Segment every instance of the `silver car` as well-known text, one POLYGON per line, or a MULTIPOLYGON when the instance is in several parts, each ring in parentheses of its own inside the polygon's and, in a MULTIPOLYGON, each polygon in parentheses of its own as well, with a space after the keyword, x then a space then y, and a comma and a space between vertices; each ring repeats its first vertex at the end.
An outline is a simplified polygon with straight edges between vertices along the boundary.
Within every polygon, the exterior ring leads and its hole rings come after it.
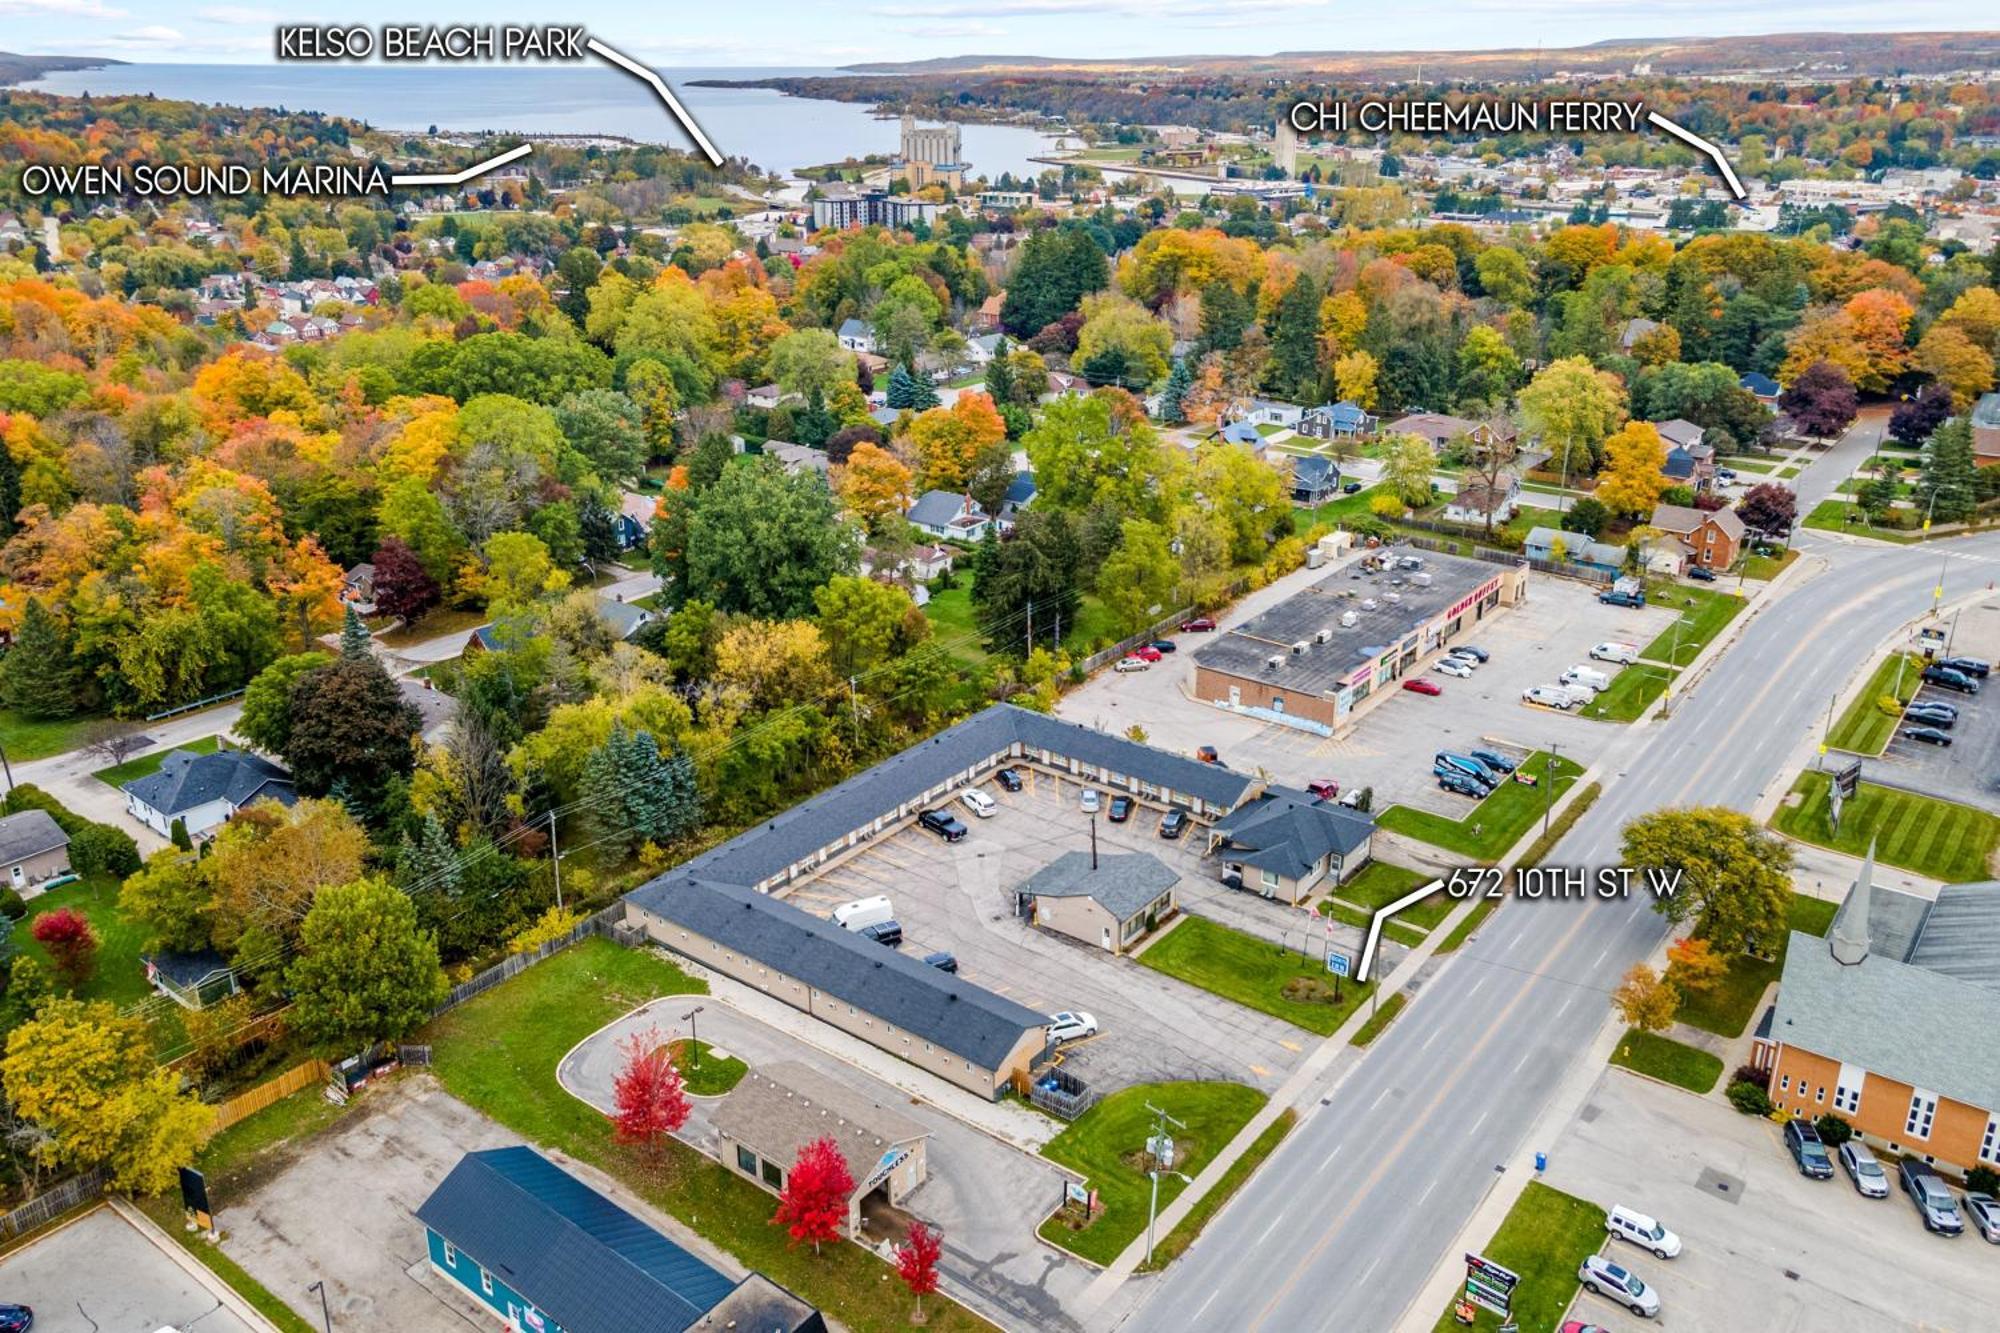
POLYGON ((1866 1144, 1857 1139, 1851 1139, 1839 1147, 1838 1158, 1841 1166, 1849 1177, 1858 1193, 1868 1198, 1888 1198, 1890 1186, 1885 1172, 1866 1144))
POLYGON ((1601 1255, 1593 1254, 1583 1260, 1577 1277, 1587 1291, 1605 1296, 1629 1309, 1635 1315, 1645 1318, 1656 1318, 1660 1311, 1660 1301, 1657 1293, 1637 1275, 1601 1255))
POLYGON ((2000 1245, 2000 1200, 1991 1195, 1982 1193, 1972 1193, 1964 1197, 1965 1210, 1977 1232, 1988 1242, 2000 1245))

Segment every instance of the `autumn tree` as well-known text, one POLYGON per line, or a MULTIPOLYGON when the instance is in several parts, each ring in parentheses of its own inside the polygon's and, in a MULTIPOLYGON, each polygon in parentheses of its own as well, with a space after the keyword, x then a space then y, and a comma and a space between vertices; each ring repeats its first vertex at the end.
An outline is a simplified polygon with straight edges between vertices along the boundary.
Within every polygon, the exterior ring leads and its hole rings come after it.
POLYGON ((1806 367, 1789 383, 1780 396, 1779 405, 1807 435, 1822 439, 1840 435, 1853 423, 1860 407, 1855 385, 1849 374, 1833 362, 1821 360, 1806 367))
POLYGON ((1553 460, 1566 475, 1585 474, 1594 468, 1602 441, 1625 420, 1624 394, 1615 376, 1596 369, 1582 356, 1555 361, 1541 370, 1519 396, 1520 411, 1530 430, 1552 451, 1553 460))
POLYGON ((1953 393, 1941 384, 1924 385, 1915 395, 1897 404, 1891 413, 1888 430, 1891 437, 1913 448, 1921 446, 1953 413, 1953 393))
POLYGON ((1603 464, 1595 494, 1612 512, 1637 517, 1649 514, 1669 484, 1662 471, 1668 453, 1665 444, 1654 425, 1646 422, 1631 422, 1606 438, 1603 444, 1603 464))
POLYGON ((409 774, 414 762, 410 741, 422 725, 422 717, 372 654, 362 659, 345 658, 297 677, 290 692, 290 728, 282 754, 301 792, 321 796, 342 778, 354 792, 372 796, 389 777, 409 774))
POLYGON ((1411 433, 1385 436, 1382 442, 1384 462, 1383 476, 1398 499, 1414 508, 1431 503, 1432 479, 1438 463, 1436 452, 1427 440, 1411 433))
POLYGON ((987 394, 963 391, 951 408, 933 408, 918 415, 911 423, 907 438, 919 461, 923 485, 928 489, 961 490, 971 476, 982 451, 1006 439, 1006 425, 987 394))
POLYGON ((1992 388, 1994 381, 1994 358, 1990 351, 1980 347, 1959 327, 1940 323, 1932 327, 1917 344, 1913 357, 1916 367, 1950 392, 1955 408, 1968 409, 1983 394, 1992 388))
POLYGON ((1113 615, 1120 634, 1136 633, 1150 624, 1171 605, 1180 570, 1166 532, 1160 525, 1141 519, 1126 519, 1122 524, 1119 541, 1098 569, 1096 585, 1098 594, 1113 615))
POLYGON ((916 1300, 916 1310, 911 1322, 924 1323, 923 1298, 936 1291, 939 1285, 938 1262, 941 1255, 941 1231, 920 1220, 912 1220, 905 1241, 896 1247, 896 1267, 899 1276, 916 1300))
POLYGON ((74 908, 65 906, 34 917, 30 934, 47 951, 58 980, 72 992, 86 984, 94 973, 99 940, 88 918, 74 908))
POLYGON ((1706 939, 1690 935, 1679 938, 1668 946, 1668 966, 1665 979, 1684 995, 1691 992, 1706 993, 1719 984, 1728 973, 1729 960, 1715 952, 1706 939))
POLYGON ((788 475, 770 459, 751 464, 729 467, 707 490, 670 497, 655 523, 651 551, 654 569, 667 578, 669 595, 677 601, 702 600, 723 611, 775 618, 807 614, 813 591, 835 575, 856 570, 860 545, 854 527, 840 520, 829 485, 814 472, 788 475))
POLYGON ((125 878, 119 893, 120 916, 145 928, 148 949, 192 952, 210 948, 215 894, 206 872, 206 862, 189 856, 179 849, 171 846, 151 854, 140 870, 125 878))
POLYGON ((1636 963, 1627 971, 1612 997, 1613 1005, 1628 1026, 1643 1032, 1658 1032, 1671 1025, 1678 1010, 1680 995, 1673 984, 1663 979, 1650 967, 1643 963, 1636 963))
POLYGON ((613 1085, 615 1139, 656 1157, 665 1137, 680 1131, 692 1112, 683 1077, 672 1057, 672 1049, 654 1026, 626 1037, 616 1044, 623 1060, 613 1085))
POLYGON ((1737 515, 1750 530, 1765 534, 1785 534, 1790 532, 1797 515, 1797 495, 1790 487, 1774 482, 1766 482, 1750 487, 1736 507, 1737 515))
POLYGON ((298 958, 287 969, 286 980, 294 996, 292 1023, 304 1038, 329 1052, 344 1053, 403 1036, 428 1018, 447 990, 434 938, 418 929, 415 906, 404 892, 381 878, 366 878, 320 890, 302 925, 298 958))
POLYGON ((833 479, 834 489, 847 509, 856 517, 871 536, 879 536, 901 522, 913 499, 914 479, 911 470, 894 455, 875 443, 863 439, 855 447, 845 463, 837 467, 833 479))
POLYGON ((822 1242, 838 1241, 847 1225, 849 1200, 855 1187, 849 1167, 836 1142, 828 1136, 803 1145, 786 1177, 772 1224, 786 1226, 792 1243, 811 1242, 817 1254, 822 1242))
POLYGON ((1373 410, 1378 399, 1377 382, 1379 367, 1374 357, 1366 350, 1358 349, 1340 357, 1333 365, 1335 392, 1341 401, 1351 402, 1365 410, 1373 410))
POLYGON ((1792 856, 1790 846, 1744 814, 1721 806, 1658 810, 1627 823, 1623 833, 1623 860, 1662 889, 1654 895, 1653 909, 1675 923, 1693 922, 1695 933, 1726 956, 1757 947, 1774 948, 1788 926, 1792 856))

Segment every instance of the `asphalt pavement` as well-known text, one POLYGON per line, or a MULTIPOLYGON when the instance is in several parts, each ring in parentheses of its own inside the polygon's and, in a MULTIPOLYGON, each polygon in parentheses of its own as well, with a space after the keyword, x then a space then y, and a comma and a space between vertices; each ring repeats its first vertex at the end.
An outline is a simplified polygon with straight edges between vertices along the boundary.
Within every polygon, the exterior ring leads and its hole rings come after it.
MULTIPOLYGON (((1589 1050, 1619 975, 1661 943, 1668 925, 1641 895, 1627 900, 1511 903, 1425 987, 1411 1007, 1330 1094, 1305 1106, 1305 1120, 1122 1326, 1140 1332, 1226 1327, 1243 1332, 1386 1329, 1395 1325, 1504 1161, 1514 1156, 1562 1077, 1589 1050)), ((1823 725, 1830 700, 1898 626, 1928 611, 1942 560, 1948 598, 2000 577, 2000 535, 1921 547, 1888 547, 1807 536, 1807 568, 1745 627, 1738 642, 1677 698, 1672 718, 1628 730, 1599 763, 1604 795, 1558 845, 1548 864, 1596 867, 1618 863, 1620 829, 1639 814, 1674 805, 1719 804, 1749 811, 1823 725)))

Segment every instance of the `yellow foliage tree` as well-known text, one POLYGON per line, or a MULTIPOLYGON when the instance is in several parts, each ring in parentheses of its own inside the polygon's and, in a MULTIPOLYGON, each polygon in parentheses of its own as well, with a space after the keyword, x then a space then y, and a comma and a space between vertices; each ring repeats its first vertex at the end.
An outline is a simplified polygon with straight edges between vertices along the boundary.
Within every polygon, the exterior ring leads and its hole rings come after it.
POLYGON ((1613 1006, 1629 1026, 1644 1032, 1657 1032, 1671 1025, 1678 1010, 1680 998, 1678 990, 1645 964, 1639 963, 1628 970, 1612 998, 1613 1006))
POLYGON ((1378 365, 1374 357, 1365 350, 1357 350, 1340 357, 1334 364, 1334 376, 1337 396, 1344 401, 1350 401, 1369 411, 1376 406, 1378 365))
POLYGON ((913 472, 893 454, 872 442, 862 441, 856 445, 846 464, 834 470, 834 489, 844 505, 856 516, 871 535, 878 535, 890 525, 901 521, 912 500, 913 472))
POLYGON ((1666 445, 1654 426, 1647 422, 1630 422, 1604 440, 1604 463, 1599 475, 1596 497, 1614 512, 1636 517, 1649 514, 1668 484, 1662 470, 1667 454, 1666 445))

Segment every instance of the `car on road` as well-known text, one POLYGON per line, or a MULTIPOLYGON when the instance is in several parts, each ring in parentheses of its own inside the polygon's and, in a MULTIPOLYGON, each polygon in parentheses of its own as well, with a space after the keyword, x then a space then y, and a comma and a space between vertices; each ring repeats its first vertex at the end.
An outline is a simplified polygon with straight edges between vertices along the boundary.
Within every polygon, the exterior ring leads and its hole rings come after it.
POLYGON ((1142 672, 1150 669, 1150 662, 1137 656, 1127 656, 1120 659, 1114 666, 1114 671, 1119 673, 1142 672))
POLYGON ((1687 577, 1696 581, 1707 582, 1713 582, 1717 580, 1717 576, 1713 570, 1697 564, 1689 566, 1686 571, 1687 577))
POLYGON ((1415 678, 1403 681, 1402 688, 1406 691, 1432 696, 1440 696, 1443 692, 1442 687, 1434 682, 1420 678, 1415 678))
POLYGON ((955 842, 965 838, 969 829, 949 810, 925 810, 919 817, 918 821, 921 826, 943 838, 948 842, 955 842))
POLYGON ((1905 727, 1900 733, 1904 738, 1942 747, 1952 746, 1953 738, 1945 731, 1937 726, 1905 727))
POLYGON ((1433 664, 1432 670, 1456 678, 1469 678, 1473 675, 1474 667, 1463 659, 1451 656, 1446 656, 1433 664))
POLYGON ((1924 668, 1921 676, 1924 681, 1965 694, 1978 694, 1980 687, 1980 681, 1953 668, 1935 664, 1924 668))
POLYGON ((1646 605, 1645 593, 1631 593, 1615 590, 1611 590, 1599 594, 1598 599, 1601 604, 1630 608, 1640 608, 1646 605))
POLYGON ((958 970, 958 963, 954 955, 947 951, 935 951, 924 956, 923 962, 942 971, 955 974, 958 970))
POLYGON ((1186 829, 1189 819, 1185 811, 1178 809, 1168 810, 1160 822, 1158 834, 1161 838, 1170 840, 1177 839, 1186 829))
POLYGON ((1682 1244, 1680 1237, 1647 1214, 1620 1205, 1614 1207, 1606 1214, 1605 1227, 1609 1234, 1647 1249, 1660 1259, 1671 1259, 1681 1254, 1682 1244))
POLYGON ((1077 1040, 1096 1035, 1098 1031, 1097 1021, 1090 1013, 1082 1012, 1063 1011, 1050 1016, 1048 1034, 1051 1041, 1060 1043, 1077 1040))
POLYGON ((1559 686, 1539 685, 1524 691, 1522 697, 1524 702, 1566 711, 1575 706, 1576 700, 1565 687, 1559 686))
POLYGON ((1985 660, 1966 657, 1948 657, 1941 660, 1937 665, 1957 671, 1968 676, 1983 679, 1990 674, 1991 664, 1985 660))
POLYGON ((1718 468, 1715 475, 1717 479, 1725 483, 1732 483, 1737 480, 1738 475, 1734 470, 1727 468, 1718 468))
POLYGON ((0 1333, 26 1333, 34 1327, 34 1316, 32 1308, 26 1305, 14 1304, 0 1304, 0 1333))
POLYGON ((1344 494, 1353 494, 1357 493, 1362 489, 1363 483, 1356 481, 1350 481, 1343 484, 1341 489, 1344 494))
POLYGON ((1476 749, 1469 752, 1469 757, 1477 761, 1486 768, 1496 774, 1506 774, 1514 772, 1518 766, 1516 762, 1491 750, 1476 749))
POLYGON ((1832 1179, 1833 1166, 1815 1126, 1809 1121, 1795 1118, 1787 1122, 1783 1134, 1785 1147, 1796 1163, 1801 1174, 1814 1179, 1832 1179))
POLYGON ((860 927, 855 933, 880 944, 893 948, 899 948, 902 942, 903 932, 899 922, 892 920, 873 923, 860 927))
POLYGON ((1858 1193, 1868 1198, 1887 1198, 1890 1192, 1886 1173, 1867 1145, 1858 1139, 1851 1139, 1839 1147, 1837 1156, 1841 1166, 1849 1177, 1858 1193))
POLYGON ((1578 1279, 1587 1291, 1604 1296, 1626 1307, 1639 1317, 1652 1318, 1659 1314, 1660 1302, 1657 1293, 1637 1275, 1601 1255, 1592 1254, 1584 1259, 1578 1271, 1578 1279))
POLYGON ((1911 1199, 1926 1229, 1943 1235, 1954 1236, 1962 1234, 1964 1224, 1954 1197, 1937 1172, 1927 1164, 1916 1158, 1904 1158, 1899 1165, 1899 1176, 1903 1190, 1911 1199))
POLYGON ((1602 1326, 1579 1320, 1569 1320, 1560 1325, 1559 1333, 1611 1333, 1611 1331, 1602 1326))
POLYGON ((1462 772, 1449 769, 1436 774, 1439 787, 1444 790, 1475 799, 1482 799, 1490 793, 1491 789, 1476 779, 1462 772))
POLYGON ((1482 665, 1489 661, 1491 654, 1483 648, 1473 645, 1460 645, 1450 649, 1450 655, 1468 658, 1482 665))
POLYGON ((1081 808, 1085 813, 1094 814, 1099 811, 1102 798, 1101 793, 1095 788, 1086 788, 1082 793, 1080 798, 1081 808))
POLYGON ((1178 627, 1184 632, 1212 632, 1218 627, 1213 617, 1201 616, 1183 620, 1178 627))
POLYGON ((1111 822, 1120 823, 1128 821, 1136 804, 1129 795, 1119 794, 1112 797, 1109 803, 1108 817, 1111 822))
POLYGON ((1162 654, 1177 652, 1177 644, 1170 640, 1157 640, 1151 642, 1148 646, 1155 651, 1162 654))
POLYGON ((1002 788, 1011 793, 1017 793, 1023 790, 1023 780, 1019 772, 1012 768, 1003 768, 996 772, 995 777, 1002 788))
POLYGON ((981 818, 989 818, 997 814, 998 804, 986 793, 975 788, 967 790, 960 795, 961 802, 977 816, 981 818))
POLYGON ((1160 649, 1153 646, 1149 643, 1141 645, 1133 649, 1129 655, 1150 663, 1161 661, 1163 655, 1160 649))
POLYGON ((2000 1200, 1987 1193, 1972 1193, 1965 1196, 1965 1212, 1978 1234, 1989 1243, 2000 1244, 2000 1200))
POLYGON ((1319 801, 1333 801, 1338 798, 1340 790, 1338 781, 1331 779, 1317 779, 1306 782, 1306 790, 1319 801))

